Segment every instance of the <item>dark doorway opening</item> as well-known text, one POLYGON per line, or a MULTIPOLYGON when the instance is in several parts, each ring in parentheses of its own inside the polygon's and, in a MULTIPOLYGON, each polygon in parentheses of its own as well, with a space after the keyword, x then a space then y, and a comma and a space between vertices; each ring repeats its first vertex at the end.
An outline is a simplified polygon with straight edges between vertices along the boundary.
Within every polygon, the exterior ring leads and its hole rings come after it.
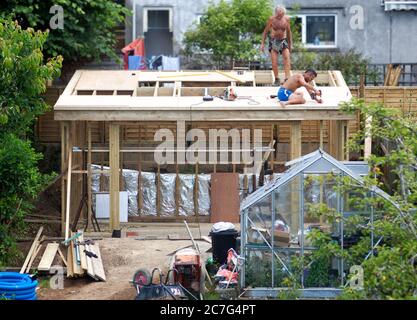
POLYGON ((147 59, 153 57, 151 56, 164 55, 168 56, 173 54, 173 34, 170 30, 170 10, 147 10, 146 15, 147 13, 148 28, 146 33, 145 31, 145 43, 147 59))

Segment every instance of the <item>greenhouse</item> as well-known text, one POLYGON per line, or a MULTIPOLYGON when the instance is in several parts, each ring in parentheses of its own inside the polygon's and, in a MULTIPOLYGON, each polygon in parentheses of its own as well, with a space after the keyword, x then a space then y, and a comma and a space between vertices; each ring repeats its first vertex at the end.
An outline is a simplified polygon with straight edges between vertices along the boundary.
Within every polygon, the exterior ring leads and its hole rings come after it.
POLYGON ((345 286, 349 284, 349 273, 352 266, 357 265, 374 253, 374 248, 382 239, 374 234, 373 226, 375 221, 383 215, 387 204, 395 209, 396 205, 391 201, 390 196, 378 188, 366 188, 365 178, 369 173, 367 162, 355 161, 340 162, 320 149, 312 153, 287 163, 288 170, 267 183, 244 199, 241 205, 241 256, 245 258, 241 273, 241 287, 256 297, 273 295, 291 285, 295 285, 304 292, 316 296, 334 296, 345 286), (308 236, 318 231, 328 236, 330 245, 339 250, 339 255, 329 256, 320 251, 320 238, 308 236), (352 244, 357 244, 360 240, 362 250, 355 259, 346 259, 344 254, 352 244), (316 214, 324 211, 327 215, 316 214))

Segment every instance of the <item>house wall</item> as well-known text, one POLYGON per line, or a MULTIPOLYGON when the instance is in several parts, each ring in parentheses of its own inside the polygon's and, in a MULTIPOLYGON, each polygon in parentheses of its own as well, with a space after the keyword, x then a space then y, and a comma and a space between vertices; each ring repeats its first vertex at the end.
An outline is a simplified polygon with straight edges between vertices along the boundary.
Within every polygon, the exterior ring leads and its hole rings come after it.
MULTIPOLYGON (((136 7, 137 16, 136 21, 136 31, 138 36, 143 34, 143 16, 144 8, 153 7, 167 7, 172 8, 173 14, 173 38, 174 55, 178 55, 182 47, 182 40, 184 34, 190 26, 197 21, 199 15, 203 13, 209 2, 201 0, 136 0, 136 7)), ((127 19, 126 42, 129 43, 132 39, 132 23, 133 15, 127 19)), ((126 0, 126 7, 131 10, 133 10, 133 0, 126 0)), ((216 4, 218 0, 213 0, 216 4)))
MULTIPOLYGON (((370 59, 372 63, 409 63, 416 62, 417 42, 417 11, 385 12, 380 0, 276 0, 275 4, 283 4, 288 8, 299 4, 300 8, 299 13, 328 13, 337 14, 337 48, 343 50, 354 48, 361 52, 370 59), (350 25, 355 13, 350 11, 354 5, 359 5, 363 8, 364 18, 364 28, 359 30, 353 30, 350 25)), ((171 7, 173 11, 173 37, 174 55, 179 54, 184 33, 197 20, 199 15, 203 13, 209 2, 200 0, 136 0, 137 13, 136 24, 137 35, 143 35, 143 8, 148 7, 171 7)), ((126 43, 130 42, 132 38, 132 16, 127 19, 126 36, 126 43)), ((133 9, 133 0, 126 0, 126 5, 129 9, 133 9)))
POLYGON ((297 3, 300 7, 299 14, 316 13, 328 13, 337 14, 337 47, 342 50, 347 50, 354 48, 370 58, 372 63, 409 63, 416 62, 417 55, 411 53, 417 50, 417 11, 397 11, 385 12, 380 0, 334 0, 330 1, 322 0, 285 0, 276 2, 282 3, 288 8, 295 6, 297 3), (363 29, 354 30, 351 26, 351 21, 355 19, 355 6, 360 5, 363 9, 364 22, 363 29))

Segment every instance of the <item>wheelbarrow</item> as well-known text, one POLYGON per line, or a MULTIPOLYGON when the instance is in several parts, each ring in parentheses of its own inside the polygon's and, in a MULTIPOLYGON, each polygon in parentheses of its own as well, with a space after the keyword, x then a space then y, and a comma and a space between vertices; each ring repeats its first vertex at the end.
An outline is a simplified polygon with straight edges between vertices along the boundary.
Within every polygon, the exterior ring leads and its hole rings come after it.
MULTIPOLYGON (((190 297, 196 300, 198 299, 194 295, 174 279, 174 282, 170 282, 170 275, 171 272, 175 272, 175 274, 178 274, 178 270, 174 269, 170 269, 167 274, 165 282, 163 282, 163 276, 162 271, 158 268, 154 268, 151 274, 146 269, 140 269, 136 271, 131 282, 135 286, 137 293, 135 300, 188 300, 190 297), (156 271, 158 271, 159 277, 159 283, 153 283, 154 276, 156 271)), ((175 277, 171 277, 172 278, 177 279, 176 275, 175 277)))

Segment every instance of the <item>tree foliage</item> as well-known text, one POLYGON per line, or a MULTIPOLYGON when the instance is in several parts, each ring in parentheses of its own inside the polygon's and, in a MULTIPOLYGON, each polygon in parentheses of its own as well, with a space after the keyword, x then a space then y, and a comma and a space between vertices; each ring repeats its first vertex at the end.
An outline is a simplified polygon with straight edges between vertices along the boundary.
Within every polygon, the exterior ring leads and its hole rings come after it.
POLYGON ((34 119, 49 108, 40 96, 46 89, 46 81, 58 76, 62 61, 62 57, 52 58, 45 63, 42 52, 43 46, 48 36, 48 32, 35 31, 30 28, 25 30, 15 22, 5 20, 0 22, 0 265, 7 263, 16 254, 14 238, 21 232, 23 225, 22 219, 31 207, 31 201, 41 189, 48 177, 39 173, 37 163, 41 156, 35 152, 30 143, 25 137, 32 126, 34 119))
POLYGON ((81 59, 97 59, 106 55, 115 58, 114 47, 116 40, 114 29, 123 21, 125 16, 129 11, 112 0, 44 0, 40 1, 32 0, 10 0, 1 2, 0 7, 0 17, 7 17, 18 21, 22 27, 31 27, 37 30, 45 30, 50 29, 50 21, 53 17, 55 13, 50 13, 50 8, 55 5, 59 5, 63 8, 64 20, 64 29, 51 29, 48 38, 45 44, 45 54, 50 57, 58 55, 62 55, 66 61, 71 61, 81 59))
MULTIPOLYGON (((385 107, 380 103, 366 104, 362 101, 355 100, 344 105, 343 111, 350 113, 362 112, 365 117, 372 117, 371 128, 359 130, 355 137, 349 142, 349 150, 360 151, 365 137, 371 135, 376 147, 373 154, 368 160, 371 170, 369 176, 365 178, 363 185, 352 185, 352 181, 345 179, 341 180, 339 192, 358 191, 349 201, 360 208, 371 207, 375 209, 374 223, 364 223, 360 217, 342 218, 340 214, 337 219, 345 219, 344 223, 352 228, 351 233, 359 235, 357 242, 342 253, 338 247, 331 248, 326 243, 329 252, 336 256, 342 256, 349 265, 361 265, 364 270, 364 290, 357 290, 347 287, 341 298, 354 299, 417 299, 417 235, 416 230, 417 218, 417 125, 411 114, 400 114, 394 110, 385 107), (377 187, 383 188, 391 192, 391 200, 376 196, 371 193, 377 187), (387 172, 394 175, 393 181, 389 181, 387 186, 384 176, 383 168, 387 168, 387 172), (374 248, 370 251, 370 236, 372 230, 376 241, 374 248)), ((322 208, 321 213, 328 217, 329 212, 322 208)))
POLYGON ((268 0, 234 0, 228 1, 222 0, 217 4, 211 3, 201 18, 201 22, 185 33, 184 41, 186 48, 185 52, 191 54, 200 51, 207 51, 213 54, 213 58, 218 62, 230 65, 235 60, 253 60, 255 56, 259 53, 259 48, 262 32, 268 19, 272 13, 272 1, 268 0))

